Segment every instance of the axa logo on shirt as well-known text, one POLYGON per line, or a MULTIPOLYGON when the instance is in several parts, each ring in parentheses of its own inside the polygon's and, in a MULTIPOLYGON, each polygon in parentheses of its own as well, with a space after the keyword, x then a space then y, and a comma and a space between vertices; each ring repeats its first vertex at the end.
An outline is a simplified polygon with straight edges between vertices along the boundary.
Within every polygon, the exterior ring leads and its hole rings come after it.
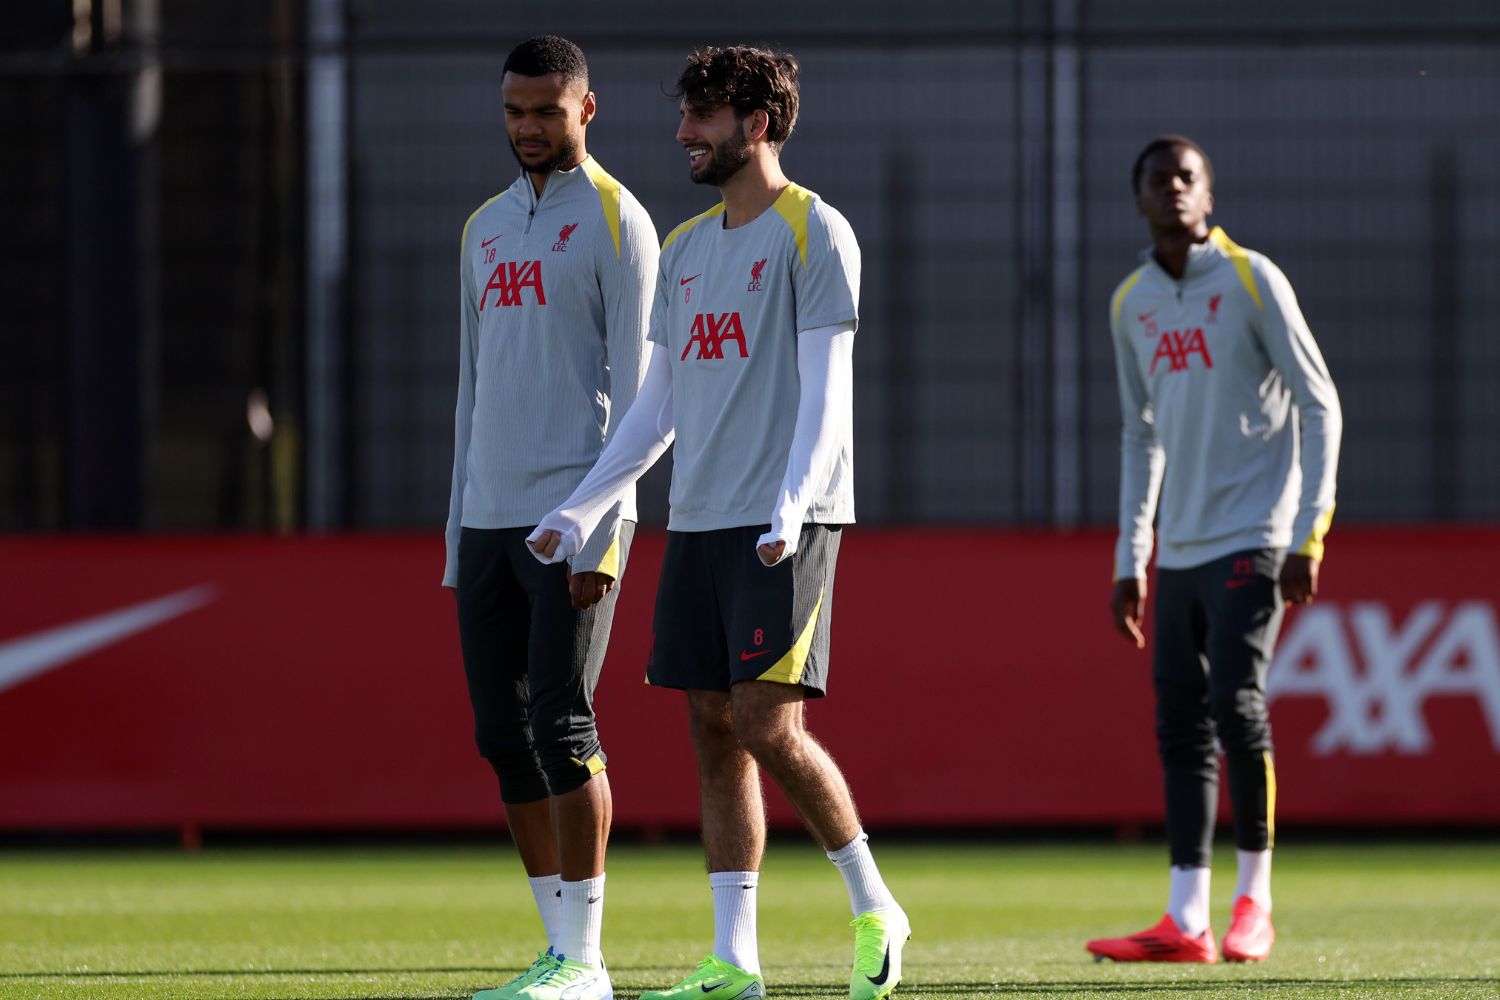
POLYGON ((1173 330, 1162 333, 1151 362, 1150 374, 1155 374, 1158 363, 1164 359, 1169 363, 1169 372, 1188 371, 1190 356, 1195 353, 1200 355, 1205 368, 1213 368, 1213 362, 1206 345, 1202 327, 1186 331, 1173 330))
POLYGON ((504 306, 519 306, 525 304, 522 293, 527 287, 533 291, 536 305, 543 306, 547 305, 543 286, 540 261, 507 262, 502 260, 496 267, 483 291, 479 305, 481 311, 489 304, 504 306), (495 300, 491 303, 489 297, 491 290, 497 293, 495 300))
POLYGON ((699 347, 695 360, 713 360, 725 358, 724 345, 726 341, 734 341, 740 358, 748 358, 748 350, 739 312, 696 314, 691 324, 691 335, 679 360, 687 360, 695 344, 699 347))
POLYGON ((1493 605, 1476 599, 1449 608, 1437 600, 1420 602, 1402 622, 1395 622, 1383 603, 1319 604, 1300 612, 1278 649, 1269 674, 1267 701, 1288 697, 1318 697, 1327 700, 1330 717, 1313 738, 1311 752, 1320 756, 1344 752, 1354 755, 1374 755, 1389 751, 1419 755, 1431 749, 1433 738, 1422 713, 1425 702, 1432 696, 1472 697, 1483 712, 1495 751, 1500 754, 1500 630, 1493 605))

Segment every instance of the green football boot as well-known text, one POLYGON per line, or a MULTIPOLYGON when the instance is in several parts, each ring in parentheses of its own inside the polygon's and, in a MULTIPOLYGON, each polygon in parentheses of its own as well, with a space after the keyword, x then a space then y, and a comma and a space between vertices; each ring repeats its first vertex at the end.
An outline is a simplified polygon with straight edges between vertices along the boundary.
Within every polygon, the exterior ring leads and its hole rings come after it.
POLYGON ((713 1000, 765 1000, 765 983, 760 975, 750 973, 710 955, 701 961, 694 972, 682 981, 664 990, 644 992, 639 1000, 700 1000, 711 993, 713 1000))
POLYGON ((912 929, 903 911, 899 909, 861 913, 850 923, 855 929, 855 958, 850 980, 850 1000, 880 1000, 890 995, 901 979, 903 949, 912 929))
POLYGON ((605 969, 566 959, 566 955, 559 955, 552 966, 535 979, 514 994, 514 1000, 613 1000, 614 996, 610 979, 605 969))
POLYGON ((558 962, 550 946, 545 952, 540 952, 532 965, 517 976, 499 987, 481 991, 475 994, 473 1000, 512 1000, 521 989, 540 978, 548 970, 558 962))

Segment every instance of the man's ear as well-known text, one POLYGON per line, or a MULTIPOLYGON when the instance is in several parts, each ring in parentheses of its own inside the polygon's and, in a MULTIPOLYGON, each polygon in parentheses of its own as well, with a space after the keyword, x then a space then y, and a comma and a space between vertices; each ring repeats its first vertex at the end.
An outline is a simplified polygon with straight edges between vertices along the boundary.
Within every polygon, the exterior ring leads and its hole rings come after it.
POLYGON ((744 119, 744 136, 749 141, 761 140, 765 138, 769 128, 769 115, 762 109, 756 109, 744 119))
POLYGON ((596 94, 590 90, 583 97, 580 119, 580 124, 585 126, 589 124, 597 112, 596 94))

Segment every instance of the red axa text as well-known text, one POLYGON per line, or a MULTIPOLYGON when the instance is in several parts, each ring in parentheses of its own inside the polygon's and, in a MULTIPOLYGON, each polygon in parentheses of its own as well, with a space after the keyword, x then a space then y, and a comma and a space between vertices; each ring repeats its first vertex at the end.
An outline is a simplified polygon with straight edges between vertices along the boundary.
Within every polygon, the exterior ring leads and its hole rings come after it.
POLYGON ((1187 331, 1175 330, 1164 332, 1160 337, 1150 368, 1150 374, 1154 374, 1160 361, 1165 359, 1169 364, 1169 371, 1173 372, 1189 370, 1190 356, 1195 353, 1201 355, 1205 368, 1213 368, 1213 362, 1207 348, 1202 328, 1198 327, 1187 331))
POLYGON ((741 358, 748 358, 748 351, 739 312, 698 314, 693 319, 690 338, 685 347, 680 360, 686 360, 696 343, 698 349, 696 360, 724 359, 724 342, 733 340, 741 358))
POLYGON ((522 295, 524 289, 531 288, 535 296, 535 304, 545 306, 546 300, 542 281, 540 261, 523 261, 519 262, 500 262, 496 267, 483 291, 479 306, 482 312, 487 303, 502 306, 519 306, 525 304, 522 295), (494 302, 489 302, 488 297, 492 290, 498 294, 494 302))

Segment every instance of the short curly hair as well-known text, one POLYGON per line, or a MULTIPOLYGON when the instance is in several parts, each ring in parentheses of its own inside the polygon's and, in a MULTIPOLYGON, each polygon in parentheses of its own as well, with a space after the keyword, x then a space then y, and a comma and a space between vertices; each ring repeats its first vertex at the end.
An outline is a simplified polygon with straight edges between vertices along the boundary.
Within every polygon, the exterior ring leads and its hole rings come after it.
POLYGON ((577 45, 565 38, 554 35, 541 35, 530 38, 516 46, 508 55, 502 69, 502 78, 505 73, 512 72, 521 76, 536 77, 559 73, 569 83, 580 82, 587 88, 589 81, 589 70, 583 53, 577 45))
POLYGON ((724 106, 732 107, 737 120, 742 120, 757 109, 765 111, 769 120, 766 138, 776 151, 792 135, 798 115, 799 103, 798 81, 800 68, 795 56, 749 46, 709 47, 698 48, 690 56, 670 96, 696 110, 712 111, 724 106))
POLYGON ((1185 148, 1196 152, 1202 160, 1208 185, 1211 191, 1214 181, 1214 171, 1208 155, 1198 143, 1185 136, 1177 134, 1164 134, 1154 137, 1138 155, 1132 167, 1132 194, 1140 194, 1140 181, 1143 176, 1146 162, 1152 155, 1163 150, 1177 148, 1185 148))

